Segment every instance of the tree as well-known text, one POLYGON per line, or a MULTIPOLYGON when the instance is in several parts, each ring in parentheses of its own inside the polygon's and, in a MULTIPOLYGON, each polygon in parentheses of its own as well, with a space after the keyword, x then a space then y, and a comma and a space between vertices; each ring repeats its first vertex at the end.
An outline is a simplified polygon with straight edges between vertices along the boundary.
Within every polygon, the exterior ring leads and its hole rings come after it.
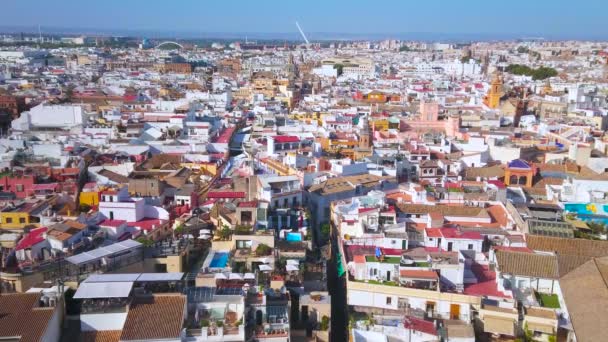
POLYGON ((593 233, 597 235, 605 233, 606 229, 605 225, 599 222, 588 222, 587 225, 591 230, 593 233))
POLYGON ((329 238, 331 229, 330 224, 326 223, 321 226, 321 233, 324 239, 325 239, 329 238))
POLYGON ((521 54, 524 53, 529 53, 529 48, 523 46, 519 46, 517 49, 517 52, 521 54))
POLYGON ((340 76, 342 75, 343 71, 344 65, 340 64, 335 64, 333 68, 337 70, 337 75, 340 76))
POLYGON ((223 240, 225 240, 229 239, 232 234, 232 232, 228 227, 224 227, 224 228, 218 231, 218 233, 219 237, 223 240))
POLYGON ((269 246, 265 244, 259 244, 256 249, 255 252, 257 256, 266 256, 271 254, 272 252, 272 248, 269 246))
POLYGON ((531 76, 535 80, 543 80, 547 78, 553 77, 558 75, 558 72, 554 68, 546 67, 542 66, 536 69, 531 68, 527 66, 518 64, 512 64, 504 68, 506 72, 516 75, 520 75, 531 76))
POLYGON ((321 320, 320 327, 320 328, 322 331, 326 331, 330 328, 329 327, 330 320, 328 316, 324 315, 321 320))
POLYGON ((68 102, 72 102, 73 96, 73 94, 75 87, 74 85, 68 85, 65 91, 65 100, 68 102))
POLYGON ((151 247, 154 243, 152 240, 147 238, 148 237, 141 236, 136 239, 136 241, 140 242, 144 247, 151 247))
POLYGON ((405 46, 401 46, 399 50, 399 52, 404 52, 411 51, 411 50, 408 46, 404 45, 405 46))
POLYGON ((174 229, 174 234, 179 236, 180 235, 184 233, 185 229, 185 228, 183 224, 180 225, 174 229))

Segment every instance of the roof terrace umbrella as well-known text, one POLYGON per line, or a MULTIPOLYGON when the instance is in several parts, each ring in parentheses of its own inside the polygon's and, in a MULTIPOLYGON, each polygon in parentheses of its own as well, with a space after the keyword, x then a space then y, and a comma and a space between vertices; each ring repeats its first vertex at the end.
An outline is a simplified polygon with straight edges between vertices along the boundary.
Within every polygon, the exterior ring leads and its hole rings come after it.
POLYGON ((216 273, 215 275, 215 279, 227 279, 226 275, 222 273, 216 273))
POLYGON ((255 279, 255 275, 252 273, 245 273, 243 278, 246 279, 255 279))
POLYGON ((230 273, 229 278, 229 280, 241 280, 243 279, 241 275, 237 273, 230 273))
POLYGON ((259 265, 259 269, 262 271, 271 271, 272 269, 273 268, 268 265, 259 265))

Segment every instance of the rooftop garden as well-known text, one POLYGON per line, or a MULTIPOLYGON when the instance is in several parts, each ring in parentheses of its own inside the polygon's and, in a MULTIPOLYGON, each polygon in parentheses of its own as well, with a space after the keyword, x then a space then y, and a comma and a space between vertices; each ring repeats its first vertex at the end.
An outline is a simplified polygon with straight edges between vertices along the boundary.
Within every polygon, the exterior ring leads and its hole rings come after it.
POLYGON ((370 280, 366 281, 358 281, 361 282, 365 282, 369 284, 378 285, 395 286, 399 286, 399 284, 397 282, 393 281, 384 281, 382 282, 374 280, 370 280))
POLYGON ((548 294, 540 293, 536 292, 536 297, 539 303, 542 307, 555 309, 559 309, 560 307, 558 296, 555 294, 548 294))
POLYGON ((366 261, 369 262, 379 262, 393 264, 399 264, 401 259, 400 257, 382 257, 379 259, 375 256, 371 255, 367 255, 369 256, 366 256, 366 261))

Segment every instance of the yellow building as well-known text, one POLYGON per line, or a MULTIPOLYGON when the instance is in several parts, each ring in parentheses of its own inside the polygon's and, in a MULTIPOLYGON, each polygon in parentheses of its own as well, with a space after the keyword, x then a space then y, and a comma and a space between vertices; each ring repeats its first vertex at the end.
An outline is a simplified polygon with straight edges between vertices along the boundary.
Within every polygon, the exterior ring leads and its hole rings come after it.
POLYGON ((203 162, 201 163, 181 163, 180 166, 181 167, 187 168, 193 170, 197 170, 197 169, 210 175, 214 176, 216 175, 218 171, 218 167, 217 163, 211 162, 203 162))
POLYGON ((79 201, 80 205, 97 206, 99 203, 99 192, 97 191, 88 191, 86 192, 81 192, 80 194, 79 201))
POLYGON ((490 90, 484 100, 484 104, 489 107, 493 109, 497 109, 500 103, 500 99, 503 95, 503 82, 498 73, 496 73, 492 81, 491 85, 490 90))
POLYGON ((38 201, 36 202, 23 202, 15 206, 9 206, 0 211, 0 229, 5 230, 22 230, 28 227, 37 227, 41 219, 35 215, 40 214, 50 205, 47 201, 38 201))
POLYGON ((371 121, 370 125, 377 131, 384 131, 389 129, 389 120, 385 118, 381 118, 383 119, 378 119, 371 121))

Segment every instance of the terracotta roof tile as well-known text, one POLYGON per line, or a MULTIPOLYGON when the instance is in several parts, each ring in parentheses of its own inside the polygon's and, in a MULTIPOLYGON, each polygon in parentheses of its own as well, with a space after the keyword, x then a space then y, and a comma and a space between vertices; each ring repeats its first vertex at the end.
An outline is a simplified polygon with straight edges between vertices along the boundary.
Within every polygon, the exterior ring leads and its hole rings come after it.
POLYGON ((81 342, 119 342, 122 331, 120 330, 109 330, 107 331, 89 331, 81 333, 81 342))
POLYGON ((598 318, 608 316, 608 277, 607 275, 608 261, 607 257, 598 258, 592 259, 575 269, 560 279, 560 286, 577 339, 581 341, 600 341, 605 340, 605 332, 608 331, 608 320, 598 318))
POLYGON ((40 296, 40 293, 27 293, 25 294, 3 294, 0 297, 0 338, 11 337, 20 337, 19 341, 24 342, 34 342, 41 341, 56 308, 43 308, 37 307, 40 296))
POLYGON ((528 247, 533 250, 551 252, 557 252, 558 254, 571 255, 579 255, 591 257, 599 257, 608 256, 608 241, 577 239, 553 237, 534 235, 526 235, 526 242, 528 247))
POLYGON ((122 341, 127 340, 139 340, 179 338, 183 324, 186 307, 186 297, 180 294, 169 294, 165 295, 156 295, 149 300, 144 302, 138 302, 131 304, 123 330, 120 339, 122 341))

